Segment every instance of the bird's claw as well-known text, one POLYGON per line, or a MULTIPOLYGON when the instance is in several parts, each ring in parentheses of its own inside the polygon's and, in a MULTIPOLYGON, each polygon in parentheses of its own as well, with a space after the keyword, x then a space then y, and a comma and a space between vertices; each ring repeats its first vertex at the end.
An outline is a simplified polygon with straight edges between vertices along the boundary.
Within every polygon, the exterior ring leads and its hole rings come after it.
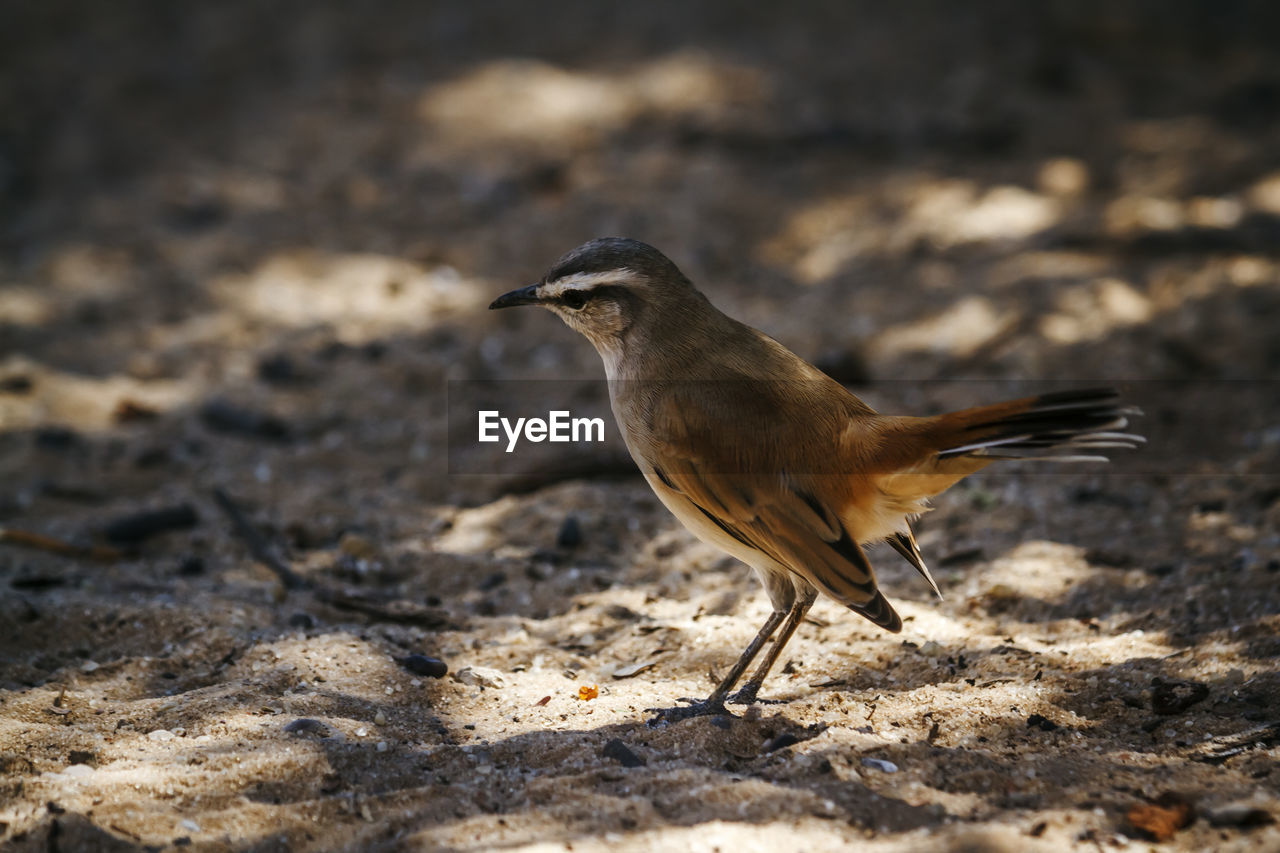
POLYGON ((786 704, 785 700, 761 698, 758 697, 758 687, 747 686, 726 698, 726 704, 744 705, 748 706, 756 704, 769 705, 775 705, 786 704))
POLYGON ((691 703, 687 705, 667 708, 650 708, 646 711, 655 715, 647 721, 650 727, 654 727, 662 723, 672 723, 700 716, 724 716, 731 717, 736 716, 727 710, 723 700, 704 700, 698 701, 685 698, 681 698, 676 701, 691 703))

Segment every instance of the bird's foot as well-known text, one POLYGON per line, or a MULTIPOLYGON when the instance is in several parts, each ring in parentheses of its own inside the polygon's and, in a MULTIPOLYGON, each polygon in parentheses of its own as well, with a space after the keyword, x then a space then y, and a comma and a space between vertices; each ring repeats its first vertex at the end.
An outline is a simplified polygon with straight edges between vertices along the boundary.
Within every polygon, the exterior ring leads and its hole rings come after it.
POLYGON ((735 716, 726 709, 723 699, 708 699, 699 701, 686 698, 681 698, 676 701, 690 703, 686 705, 667 708, 651 708, 646 710, 654 714, 647 722, 651 728, 663 723, 672 723, 700 716, 722 716, 731 717, 735 716))
POLYGON ((781 704, 785 704, 785 700, 759 698, 758 695, 759 686, 748 684, 727 698, 726 703, 749 706, 755 704, 777 705, 781 704))

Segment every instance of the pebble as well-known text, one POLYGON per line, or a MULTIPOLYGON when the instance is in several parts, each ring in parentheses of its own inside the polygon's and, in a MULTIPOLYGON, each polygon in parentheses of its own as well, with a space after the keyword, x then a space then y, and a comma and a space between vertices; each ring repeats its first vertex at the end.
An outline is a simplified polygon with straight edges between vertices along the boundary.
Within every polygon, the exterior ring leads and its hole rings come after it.
POLYGON ((1167 681, 1156 677, 1152 682, 1152 709, 1159 715, 1174 715, 1179 714, 1207 698, 1211 694, 1208 685, 1189 681, 1167 681))
POLYGON ((618 761, 623 767, 630 768, 643 766, 646 762, 631 750, 622 740, 616 738, 608 741, 602 749, 602 756, 618 761))
POLYGON ((200 408, 199 417, 206 427, 216 432, 244 435, 248 437, 279 441, 289 438, 291 430, 286 422, 270 414, 240 407, 223 400, 214 399, 207 402, 200 408))
POLYGON ((376 714, 374 719, 374 723, 379 726, 386 725, 387 719, 383 711, 379 710, 376 714))
POLYGON ((443 660, 419 654, 412 654, 407 656, 394 658, 395 662, 405 669, 413 674, 432 678, 440 678, 448 673, 448 666, 443 660))
POLYGON ((67 767, 61 771, 61 775, 72 778, 83 778, 92 775, 95 771, 93 767, 85 764, 74 764, 67 767))
POLYGON ((945 651, 941 645, 934 641, 930 640, 919 647, 919 653, 924 656, 934 658, 942 656, 945 651))
POLYGON ((314 733, 326 733, 330 730, 326 724, 318 720, 310 718, 300 718, 292 721, 284 727, 284 731, 291 734, 314 733))
POLYGON ((148 739, 158 742, 165 742, 173 740, 175 738, 175 734, 171 731, 163 729, 151 730, 147 735, 148 739))
POLYGON ((1204 814, 1210 825, 1217 827, 1236 827, 1249 828, 1272 824, 1276 821, 1275 816, 1265 809, 1247 804, 1231 804, 1217 808, 1208 810, 1204 814))
POLYGON ((873 758, 862 758, 861 764, 867 767, 879 770, 886 773, 894 773, 898 772, 898 766, 890 761, 873 758))
POLYGON ((339 544, 339 549, 352 558, 370 560, 375 559, 379 556, 378 548, 368 539, 354 532, 347 532, 342 535, 339 544))
POLYGON ((486 667, 475 667, 467 666, 455 673, 453 677, 458 683, 483 687, 498 688, 505 686, 505 680, 498 670, 486 667))
POLYGON ((86 660, 80 667, 83 672, 90 673, 96 671, 100 666, 98 663, 92 660, 86 660))
POLYGON ((387 752, 389 747, 387 741, 379 741, 376 745, 376 751, 380 753, 387 752))
POLYGON ((296 612, 290 616, 289 621, 290 626, 298 628, 307 629, 315 627, 316 622, 313 616, 304 612, 296 612))
POLYGON ((792 746, 801 742, 799 737, 789 732, 784 732, 767 741, 761 748, 761 753, 767 753, 772 752, 792 746))
POLYGON ((183 819, 180 823, 183 829, 185 829, 190 832, 201 832, 201 827, 197 823, 189 819, 183 819))
POLYGON ((118 518, 107 524, 103 532, 104 537, 110 542, 121 545, 135 545, 155 535, 175 530, 193 527, 198 523, 199 519, 195 510, 190 504, 181 504, 176 506, 139 512, 118 518))
POLYGON ((558 533, 556 543, 557 547, 568 550, 578 547, 582 542, 581 526, 576 516, 570 514, 564 520, 558 533))
POLYGON ((987 590, 986 595, 993 600, 1005 601, 1018 598, 1018 591, 1008 584, 997 582, 987 590))

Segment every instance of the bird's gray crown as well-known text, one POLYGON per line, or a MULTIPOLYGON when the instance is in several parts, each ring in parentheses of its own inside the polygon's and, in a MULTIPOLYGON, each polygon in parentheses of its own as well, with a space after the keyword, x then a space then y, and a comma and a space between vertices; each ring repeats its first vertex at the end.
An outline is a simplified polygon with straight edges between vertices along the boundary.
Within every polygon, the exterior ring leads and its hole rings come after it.
POLYGON ((674 263, 652 246, 636 240, 618 237, 607 237, 593 240, 578 247, 565 255, 556 262, 544 278, 545 283, 575 276, 626 269, 632 273, 655 281, 682 282, 687 281, 674 263))

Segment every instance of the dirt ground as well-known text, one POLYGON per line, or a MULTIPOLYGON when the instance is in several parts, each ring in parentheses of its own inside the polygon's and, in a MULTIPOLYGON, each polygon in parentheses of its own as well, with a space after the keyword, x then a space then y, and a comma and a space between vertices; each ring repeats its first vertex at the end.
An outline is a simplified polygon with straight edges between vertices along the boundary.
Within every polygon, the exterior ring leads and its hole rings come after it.
POLYGON ((1280 850, 1280 64, 1280 12, 1270 3, 873 3, 580 5, 545 4, 77 3, 10 4, 0 43, 0 849, 17 851, 192 850, 1280 850), (561 252, 610 233, 658 245, 728 313, 764 329, 883 409, 928 414, 1035 387, 1114 383, 1143 408, 1148 448, 1110 466, 992 470, 947 492, 917 530, 945 597, 940 602, 889 548, 870 553, 906 628, 892 636, 827 601, 814 607, 752 709, 651 727, 647 710, 705 694, 764 620, 768 604, 748 570, 685 533, 611 444, 499 453, 452 428, 479 387, 526 408, 565 398, 584 410, 603 407, 602 369, 589 345, 543 311, 486 312, 495 295, 535 280, 561 252), (70 544, 73 554, 26 547, 26 533, 70 544))

